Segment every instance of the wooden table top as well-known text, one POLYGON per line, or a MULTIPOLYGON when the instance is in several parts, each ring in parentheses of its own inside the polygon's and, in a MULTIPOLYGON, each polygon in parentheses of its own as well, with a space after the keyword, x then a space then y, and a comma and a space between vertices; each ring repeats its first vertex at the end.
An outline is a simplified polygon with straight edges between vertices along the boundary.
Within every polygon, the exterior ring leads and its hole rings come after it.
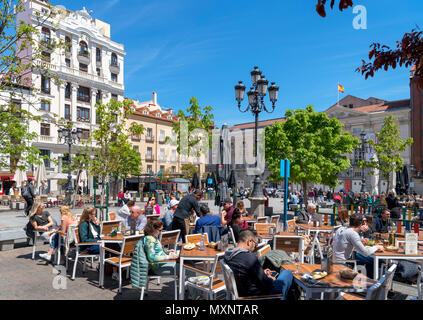
MULTIPOLYGON (((101 240, 108 241, 123 241, 124 238, 129 236, 130 235, 125 235, 121 233, 116 233, 118 234, 114 237, 109 236, 111 235, 106 235, 102 237, 101 236, 101 240)), ((139 235, 143 235, 145 233, 141 231, 139 235)))
POLYGON ((327 225, 322 225, 318 227, 314 227, 313 225, 303 224, 301 224, 297 223, 297 226, 301 228, 313 231, 331 231, 333 230, 333 226, 327 225))
MULTIPOLYGON (((378 235, 384 238, 389 238, 389 234, 387 233, 375 233, 375 235, 378 235)), ((395 236, 398 238, 404 238, 405 241, 405 233, 395 233, 395 236)), ((423 234, 420 234, 418 237, 419 242, 420 241, 423 241, 423 234)))
POLYGON ((219 253, 225 252, 205 246, 205 250, 201 251, 198 246, 191 250, 186 250, 184 247, 185 243, 182 247, 181 254, 180 252, 180 257, 189 258, 189 257, 196 258, 213 258, 219 253))
POLYGON ((398 251, 396 252, 389 251, 385 250, 384 252, 376 252, 372 254, 375 256, 381 257, 386 256, 407 257, 421 257, 423 260, 423 251, 420 246, 418 249, 418 254, 416 255, 405 255, 405 250, 403 246, 400 246, 398 251))
POLYGON ((260 237, 267 239, 271 239, 275 236, 299 236, 293 232, 281 232, 283 231, 279 232, 273 235, 263 235, 260 237))
MULTIPOLYGON (((353 280, 344 279, 340 277, 339 271, 345 269, 351 269, 343 265, 333 264, 333 272, 325 277, 317 281, 326 282, 330 284, 328 286, 324 286, 320 285, 314 287, 323 288, 350 288, 354 287, 353 280)), ((306 286, 309 284, 301 278, 304 273, 310 273, 317 269, 321 269, 321 264, 300 264, 299 270, 302 274, 297 274, 295 274, 296 268, 295 264, 290 265, 282 265, 281 267, 284 269, 292 272, 295 279, 302 282, 306 286)), ((378 282, 363 275, 359 276, 364 278, 360 283, 360 285, 364 285, 367 287, 369 287, 378 282)))
POLYGON ((256 222, 256 218, 255 218, 252 216, 243 216, 242 218, 241 216, 242 221, 252 222, 256 222))

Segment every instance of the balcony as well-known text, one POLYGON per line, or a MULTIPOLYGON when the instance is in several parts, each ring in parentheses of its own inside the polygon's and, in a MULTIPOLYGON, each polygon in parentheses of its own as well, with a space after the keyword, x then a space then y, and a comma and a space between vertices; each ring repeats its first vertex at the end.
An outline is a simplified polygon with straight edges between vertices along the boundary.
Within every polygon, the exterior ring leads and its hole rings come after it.
POLYGON ((152 155, 147 154, 146 157, 146 161, 149 162, 153 162, 154 160, 154 156, 152 155))
POLYGON ((113 59, 110 64, 110 70, 112 73, 119 74, 120 72, 120 65, 117 61, 113 61, 113 59))
POLYGON ((54 51, 54 45, 51 39, 47 38, 45 39, 41 39, 40 43, 42 48, 42 51, 45 51, 51 53, 54 51))
POLYGON ((46 94, 50 94, 50 92, 51 92, 49 87, 42 87, 41 90, 41 92, 46 94))
POLYGON ((56 66, 52 64, 49 62, 41 60, 37 60, 36 64, 39 68, 52 70, 56 70, 56 66))
POLYGON ((161 144, 165 144, 166 142, 166 137, 160 137, 159 140, 160 145, 161 144))
POLYGON ((54 142, 54 138, 53 136, 39 135, 38 138, 38 142, 48 142, 52 143, 54 142))
POLYGON ((66 58, 70 58, 72 55, 72 46, 68 44, 65 44, 66 48, 65 49, 65 54, 66 58))
POLYGON ((145 140, 147 141, 145 142, 153 143, 154 141, 154 136, 152 135, 148 136, 146 136, 145 140))
POLYGON ((79 101, 90 103, 90 99, 91 100, 89 95, 85 96, 81 95, 78 95, 77 98, 78 102, 79 101))
POLYGON ((90 64, 90 53, 87 51, 79 51, 78 53, 78 57, 77 57, 79 62, 83 64, 88 65, 90 64))
POLYGON ((140 141, 141 140, 139 135, 132 135, 131 138, 132 141, 140 141))

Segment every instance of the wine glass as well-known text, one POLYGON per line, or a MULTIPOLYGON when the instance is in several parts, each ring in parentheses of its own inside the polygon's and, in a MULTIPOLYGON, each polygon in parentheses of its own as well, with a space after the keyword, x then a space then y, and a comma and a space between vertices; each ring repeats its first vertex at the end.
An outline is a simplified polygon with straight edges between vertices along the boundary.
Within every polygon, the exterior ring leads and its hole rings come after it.
POLYGON ((294 273, 298 275, 302 275, 301 274, 299 270, 300 262, 301 262, 300 255, 296 254, 294 258, 295 260, 296 271, 294 273))

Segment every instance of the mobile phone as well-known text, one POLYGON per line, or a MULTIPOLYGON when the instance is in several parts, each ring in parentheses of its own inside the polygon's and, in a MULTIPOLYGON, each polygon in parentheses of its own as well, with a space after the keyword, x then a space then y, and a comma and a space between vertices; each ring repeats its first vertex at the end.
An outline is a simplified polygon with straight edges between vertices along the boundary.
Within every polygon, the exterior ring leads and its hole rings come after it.
POLYGON ((277 272, 272 272, 271 276, 275 278, 280 274, 277 272))

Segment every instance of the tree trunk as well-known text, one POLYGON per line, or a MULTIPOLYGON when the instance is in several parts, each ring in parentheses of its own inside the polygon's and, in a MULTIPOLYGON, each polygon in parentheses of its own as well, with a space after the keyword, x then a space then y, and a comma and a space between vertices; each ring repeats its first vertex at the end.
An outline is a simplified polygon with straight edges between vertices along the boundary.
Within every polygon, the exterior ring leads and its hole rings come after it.
POLYGON ((386 192, 387 196, 389 193, 390 188, 391 190, 391 182, 392 184, 390 175, 389 173, 386 177, 385 175, 385 179, 387 179, 387 188, 386 192))
POLYGON ((76 180, 76 182, 73 195, 72 209, 76 208, 75 207, 76 198, 78 189, 78 185, 76 184, 78 184, 81 172, 81 170, 78 170, 76 180))
POLYGON ((307 183, 306 181, 302 181, 302 185, 304 196, 304 203, 306 209, 308 205, 308 196, 307 187, 307 183))

